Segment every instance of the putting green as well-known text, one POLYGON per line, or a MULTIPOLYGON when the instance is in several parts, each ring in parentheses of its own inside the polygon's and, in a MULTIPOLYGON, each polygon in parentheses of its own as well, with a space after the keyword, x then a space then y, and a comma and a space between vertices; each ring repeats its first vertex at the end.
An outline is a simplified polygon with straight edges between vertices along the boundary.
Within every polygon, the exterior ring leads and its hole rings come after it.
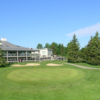
POLYGON ((24 81, 40 83, 43 82, 41 83, 48 82, 63 81, 67 81, 71 79, 74 80, 76 80, 84 77, 84 72, 80 70, 76 69, 66 68, 41 68, 33 69, 35 68, 30 68, 28 69, 18 69, 11 72, 7 75, 7 78, 14 81, 24 82, 24 81))

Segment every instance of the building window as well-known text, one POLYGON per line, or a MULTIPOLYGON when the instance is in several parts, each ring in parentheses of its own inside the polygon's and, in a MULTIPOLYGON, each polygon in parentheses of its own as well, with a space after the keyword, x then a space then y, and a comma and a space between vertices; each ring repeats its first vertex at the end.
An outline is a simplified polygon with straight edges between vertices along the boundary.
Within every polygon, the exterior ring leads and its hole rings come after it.
POLYGON ((46 51, 42 51, 42 54, 46 54, 46 51))

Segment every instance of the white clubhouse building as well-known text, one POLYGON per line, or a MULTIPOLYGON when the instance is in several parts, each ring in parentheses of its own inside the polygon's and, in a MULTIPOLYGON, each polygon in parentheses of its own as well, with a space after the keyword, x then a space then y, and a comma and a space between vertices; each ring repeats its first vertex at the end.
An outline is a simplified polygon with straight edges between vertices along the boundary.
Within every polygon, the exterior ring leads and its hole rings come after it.
POLYGON ((31 53, 34 54, 40 54, 40 58, 47 58, 52 56, 53 54, 52 53, 52 49, 45 48, 43 49, 34 49, 37 51, 31 53), (39 52, 38 53, 38 51, 39 51, 39 52))

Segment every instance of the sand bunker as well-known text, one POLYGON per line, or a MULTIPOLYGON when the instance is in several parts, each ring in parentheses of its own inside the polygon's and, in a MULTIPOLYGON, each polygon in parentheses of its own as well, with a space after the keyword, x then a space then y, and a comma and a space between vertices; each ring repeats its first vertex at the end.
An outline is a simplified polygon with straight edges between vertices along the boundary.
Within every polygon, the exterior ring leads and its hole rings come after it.
POLYGON ((29 63, 25 65, 15 64, 11 66, 19 67, 30 66, 39 66, 41 64, 37 63, 29 63))
POLYGON ((47 66, 63 66, 63 64, 60 64, 48 63, 47 66))

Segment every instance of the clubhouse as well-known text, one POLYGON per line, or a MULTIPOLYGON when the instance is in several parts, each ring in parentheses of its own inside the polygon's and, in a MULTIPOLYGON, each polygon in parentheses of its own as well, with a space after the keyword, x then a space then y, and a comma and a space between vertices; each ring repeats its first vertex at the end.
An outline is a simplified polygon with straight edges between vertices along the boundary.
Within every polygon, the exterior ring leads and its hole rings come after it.
POLYGON ((21 62, 34 61, 38 60, 38 61, 42 58, 47 58, 51 59, 52 55, 52 49, 45 48, 43 49, 37 49, 27 48, 12 44, 13 43, 8 42, 6 38, 1 38, 0 43, 0 47, 3 51, 4 49, 4 58, 5 58, 7 62, 21 62))
POLYGON ((8 63, 9 62, 14 61, 14 62, 25 61, 36 60, 34 59, 39 58, 39 50, 35 50, 31 48, 30 49, 28 48, 23 47, 16 45, 15 45, 6 41, 8 40, 5 38, 1 38, 0 45, 0 47, 3 51, 4 49, 4 57, 8 63), (38 54, 33 54, 30 52, 38 52, 38 54))

